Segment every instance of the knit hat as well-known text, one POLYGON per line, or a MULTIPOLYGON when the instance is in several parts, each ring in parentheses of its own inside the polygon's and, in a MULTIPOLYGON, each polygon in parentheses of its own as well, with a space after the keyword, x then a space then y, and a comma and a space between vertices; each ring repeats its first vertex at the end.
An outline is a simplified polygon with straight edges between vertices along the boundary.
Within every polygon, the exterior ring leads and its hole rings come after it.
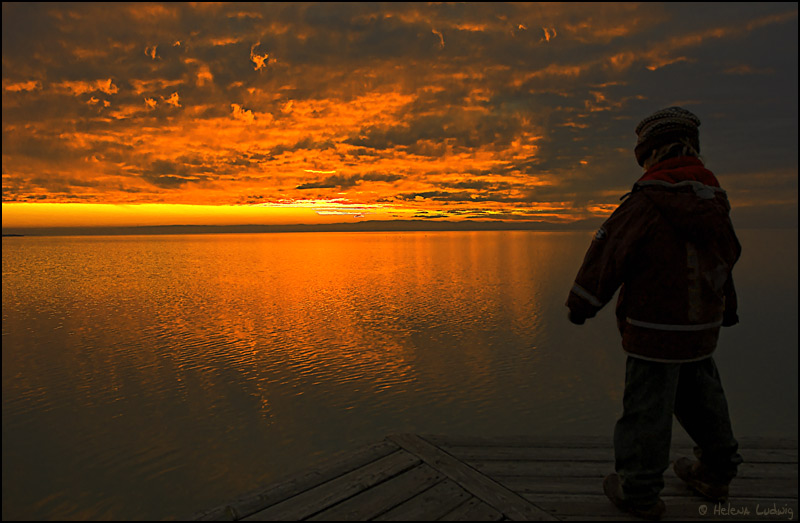
POLYGON ((678 142, 682 138, 688 139, 695 151, 700 151, 698 126, 700 126, 700 120, 696 115, 680 107, 675 106, 660 110, 647 117, 638 124, 635 131, 638 136, 638 141, 634 151, 638 164, 642 167, 652 150, 666 144, 678 142))

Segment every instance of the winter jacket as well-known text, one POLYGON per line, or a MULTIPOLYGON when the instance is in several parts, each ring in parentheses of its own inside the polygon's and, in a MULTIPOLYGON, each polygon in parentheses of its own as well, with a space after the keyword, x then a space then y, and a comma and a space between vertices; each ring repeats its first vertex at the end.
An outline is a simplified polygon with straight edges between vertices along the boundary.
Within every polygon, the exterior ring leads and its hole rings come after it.
POLYGON ((694 361, 710 356, 716 347, 720 328, 738 323, 736 296, 731 271, 742 250, 729 217, 730 206, 725 191, 721 189, 713 173, 705 168, 699 159, 692 157, 676 157, 657 163, 637 181, 629 195, 595 234, 568 298, 571 320, 576 323, 592 317, 620 290, 616 310, 617 323, 622 336, 623 349, 630 355, 657 361, 694 361))

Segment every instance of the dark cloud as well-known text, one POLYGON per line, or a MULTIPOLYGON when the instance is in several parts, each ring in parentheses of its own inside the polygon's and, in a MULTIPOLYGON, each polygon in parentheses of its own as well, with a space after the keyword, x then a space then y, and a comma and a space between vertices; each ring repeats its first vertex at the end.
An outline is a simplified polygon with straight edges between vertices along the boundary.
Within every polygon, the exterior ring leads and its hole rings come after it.
POLYGON ((190 165, 175 162, 168 160, 155 160, 150 165, 140 176, 147 182, 163 189, 177 189, 188 183, 207 180, 206 176, 196 174, 190 165))
POLYGON ((494 218, 512 206, 519 217, 538 202, 568 202, 580 216, 591 206, 610 205, 641 173, 632 156, 635 123, 654 110, 678 103, 700 115, 702 155, 723 180, 730 175, 739 194, 766 209, 774 198, 756 189, 759 172, 776 175, 775 186, 784 187, 797 173, 797 5, 781 3, 668 4, 462 3, 113 4, 3 3, 3 194, 5 198, 40 198, 38 191, 113 199, 116 192, 164 201, 209 190, 208 201, 229 193, 232 202, 258 192, 266 199, 289 198, 295 190, 329 199, 346 190, 376 189, 365 204, 383 201, 441 203, 449 206, 491 204, 494 218))
POLYGON ((511 189, 513 185, 507 182, 495 182, 483 180, 467 180, 469 181, 449 182, 445 182, 440 185, 444 187, 459 189, 484 190, 491 190, 495 191, 500 190, 506 190, 511 189))
POLYGON ((288 152, 294 152, 302 150, 325 150, 333 148, 335 145, 332 141, 328 140, 324 141, 316 141, 311 138, 305 138, 292 144, 278 144, 270 148, 269 157, 272 158, 276 157, 288 152))
POLYGON ((409 153, 427 156, 441 156, 446 150, 446 145, 472 149, 490 145, 496 147, 507 146, 521 129, 520 114, 507 114, 501 109, 496 112, 478 115, 468 109, 458 106, 441 109, 443 104, 439 104, 440 114, 423 114, 428 111, 419 111, 415 113, 415 107, 409 107, 402 122, 397 125, 383 126, 373 126, 362 128, 356 136, 350 137, 343 142, 358 147, 366 147, 374 149, 390 149, 396 147, 405 147, 409 153))
POLYGON ((319 189, 334 188, 343 189, 353 187, 365 181, 372 182, 394 182, 403 178, 398 175, 375 173, 367 173, 362 175, 358 174, 349 176, 343 175, 333 175, 321 180, 313 182, 308 182, 297 186, 296 189, 302 190, 311 189, 319 189))
POLYGON ((394 198, 401 201, 431 200, 441 202, 476 203, 484 203, 488 202, 501 203, 530 203, 543 200, 534 197, 534 193, 528 192, 520 196, 505 195, 499 192, 451 191, 426 191, 422 192, 397 194, 394 198))

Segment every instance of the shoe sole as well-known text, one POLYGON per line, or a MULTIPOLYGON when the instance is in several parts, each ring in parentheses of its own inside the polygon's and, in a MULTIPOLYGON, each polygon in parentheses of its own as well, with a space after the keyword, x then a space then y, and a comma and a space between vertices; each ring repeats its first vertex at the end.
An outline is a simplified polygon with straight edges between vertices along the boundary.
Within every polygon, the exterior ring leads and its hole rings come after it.
POLYGON ((707 483, 702 482, 693 478, 682 475, 677 468, 677 462, 675 462, 673 466, 673 470, 678 478, 682 480, 691 489, 697 493, 711 501, 718 502, 726 502, 728 498, 728 493, 721 494, 712 492, 718 488, 707 483))
POLYGON ((613 480, 612 481, 609 476, 604 479, 603 486, 604 493, 607 497, 617 509, 639 518, 650 520, 661 520, 666 510, 665 509, 661 500, 662 508, 655 512, 651 510, 643 509, 641 510, 633 506, 626 504, 623 500, 618 500, 611 484, 613 480))

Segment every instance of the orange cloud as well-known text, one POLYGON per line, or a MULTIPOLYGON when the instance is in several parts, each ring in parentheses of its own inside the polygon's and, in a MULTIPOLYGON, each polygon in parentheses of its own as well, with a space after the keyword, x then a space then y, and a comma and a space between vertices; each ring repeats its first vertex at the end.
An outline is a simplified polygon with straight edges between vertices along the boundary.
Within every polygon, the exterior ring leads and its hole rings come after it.
MULTIPOLYGON (((253 4, 245 7, 220 3, 86 7, 74 16, 51 16, 50 33, 30 38, 21 31, 4 51, 3 108, 3 202, 65 202, 218 206, 263 205, 272 212, 305 209, 304 219, 377 216, 566 221, 607 215, 638 171, 628 148, 636 120, 654 106, 684 100, 723 129, 718 92, 746 93, 757 79, 779 86, 785 72, 777 55, 764 62, 746 60, 764 29, 791 23, 791 14, 723 18, 707 15, 716 8, 706 4, 695 8, 705 21, 673 26, 669 15, 682 7, 596 4, 407 4, 357 5, 253 4), (654 73, 669 64, 673 75, 657 84, 654 73), (739 51, 721 59, 716 51, 728 46, 739 51), (76 26, 90 23, 99 30, 82 34, 76 26), (198 29, 186 29, 190 18, 198 29)), ((63 8, 47 3, 44 16, 63 8)), ((743 10, 779 9, 746 5, 743 10)), ((736 158, 738 147, 722 155, 736 158)), ((16 8, 4 6, 4 16, 16 8)))
POLYGON ((30 91, 41 90, 41 82, 34 80, 24 82, 12 83, 6 83, 4 79, 3 86, 3 90, 11 92, 30 91))
POLYGON ((103 80, 96 80, 91 82, 87 81, 65 81, 55 84, 54 87, 58 90, 66 91, 76 96, 88 93, 99 91, 109 95, 118 93, 119 90, 117 86, 113 84, 112 79, 107 79, 103 80))
POLYGON ((233 117, 238 120, 244 121, 246 123, 253 123, 255 120, 255 116, 251 110, 244 110, 240 105, 236 104, 231 104, 232 109, 233 113, 233 117))
POLYGON ((145 3, 129 5, 126 10, 127 14, 136 20, 147 24, 176 18, 179 13, 177 8, 161 4, 146 4, 145 3))
POLYGON ((175 88, 176 87, 182 85, 184 81, 180 79, 176 80, 170 80, 158 78, 152 79, 146 79, 132 78, 127 81, 131 84, 133 91, 136 95, 175 88))
POLYGON ((445 45, 444 38, 441 32, 436 30, 437 29, 432 29, 432 33, 438 37, 440 42, 440 47, 444 49, 445 45))
MULTIPOLYGON (((210 41, 212 46, 225 46, 234 44, 238 43, 242 41, 242 37, 228 36, 224 36, 226 37, 212 38, 210 41)), ((251 49, 251 54, 253 49, 255 46, 251 49)))
POLYGON ((164 102, 177 108, 181 107, 180 101, 179 100, 179 96, 177 92, 173 92, 168 98, 164 99, 164 102))
POLYGON ((254 52, 255 48, 259 46, 261 42, 257 42, 251 46, 250 53, 250 59, 255 65, 254 69, 257 71, 265 67, 269 62, 269 54, 267 53, 259 55, 254 52))

